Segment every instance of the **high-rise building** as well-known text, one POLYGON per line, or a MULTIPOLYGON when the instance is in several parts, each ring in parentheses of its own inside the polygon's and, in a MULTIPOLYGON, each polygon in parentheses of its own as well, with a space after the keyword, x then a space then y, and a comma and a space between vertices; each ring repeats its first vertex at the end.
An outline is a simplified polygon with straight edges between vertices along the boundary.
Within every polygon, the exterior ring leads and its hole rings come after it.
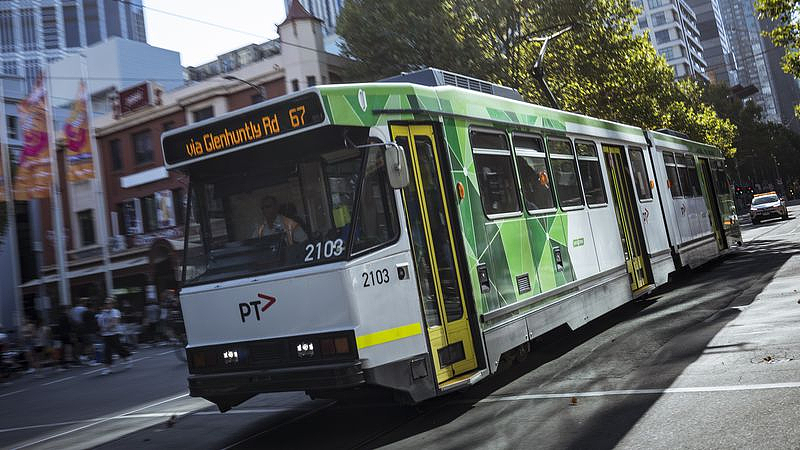
POLYGON ((759 91, 750 97, 762 108, 765 120, 780 122, 780 109, 768 58, 767 49, 767 44, 761 34, 761 29, 752 0, 719 0, 719 4, 731 48, 736 57, 738 72, 739 83, 745 86, 753 84, 759 91))
POLYGON ((707 63, 706 73, 712 82, 727 84, 729 86, 735 86, 739 84, 736 60, 730 46, 718 0, 686 0, 697 17, 697 27, 700 32, 700 38, 703 51, 703 56, 707 63))
MULTIPOLYGON (((337 19, 344 5, 344 0, 298 0, 300 5, 313 16, 322 20, 322 27, 324 35, 324 43, 326 52, 336 54, 340 53, 339 43, 341 38, 336 32, 337 19)), ((291 16, 290 11, 292 7, 293 0, 284 0, 287 16, 291 16)))
POLYGON ((634 27, 635 33, 643 33, 649 29, 649 37, 653 45, 659 53, 665 57, 667 61, 673 68, 677 78, 684 78, 689 77, 707 80, 706 70, 707 64, 704 58, 697 21, 696 15, 684 0, 633 0, 634 5, 642 10, 634 27))
POLYGON ((0 2, 0 69, 5 74, 22 76, 29 87, 34 83, 42 67, 89 46, 115 36, 146 43, 145 25, 141 0, 118 1, 114 0, 6 0, 0 2))
MULTIPOLYGON (((785 54, 784 48, 774 46, 770 38, 764 38, 765 53, 767 58, 767 62, 772 78, 773 83, 775 89, 779 115, 783 124, 790 127, 796 132, 800 133, 800 121, 795 114, 794 109, 796 105, 800 104, 800 80, 791 75, 785 73, 782 67, 782 60, 785 54)), ((775 27, 775 23, 765 20, 760 20, 760 25, 762 30, 769 31, 775 27)))

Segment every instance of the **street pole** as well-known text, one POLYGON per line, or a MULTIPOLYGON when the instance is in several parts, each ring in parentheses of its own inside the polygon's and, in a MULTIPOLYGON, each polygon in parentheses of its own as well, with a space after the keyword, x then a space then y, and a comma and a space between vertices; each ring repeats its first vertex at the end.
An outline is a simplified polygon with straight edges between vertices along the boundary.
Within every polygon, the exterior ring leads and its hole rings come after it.
POLYGON ((240 78, 230 75, 226 75, 222 77, 227 80, 233 81, 237 81, 245 84, 249 86, 258 92, 261 97, 261 101, 267 100, 267 95, 266 91, 263 86, 259 86, 255 84, 240 78))
POLYGON ((51 208, 54 216, 53 223, 54 227, 57 270, 59 279, 59 303, 62 305, 71 305, 70 291, 66 271, 66 261, 64 245, 64 233, 59 166, 58 162, 54 128, 53 123, 54 117, 51 99, 52 87, 49 70, 50 69, 46 69, 47 88, 46 91, 46 105, 48 144, 50 147, 50 154, 52 178, 53 199, 51 208))
POLYGON ((7 214, 7 240, 12 262, 11 266, 12 278, 14 284, 15 326, 19 337, 23 323, 23 314, 19 260, 16 224, 15 201, 12 183, 11 156, 7 140, 6 118, 4 90, 4 81, 0 78, 0 162, 2 166, 7 214))
POLYGON ((96 197, 98 212, 96 219, 96 225, 99 231, 98 235, 101 245, 104 268, 104 277, 106 288, 106 296, 111 296, 113 291, 113 278, 110 266, 109 241, 107 222, 107 207, 105 199, 101 168, 100 157, 93 129, 91 125, 93 117, 93 110, 89 85, 87 63, 85 54, 81 53, 81 62, 82 80, 85 80, 85 94, 87 121, 86 125, 91 148, 94 174, 92 182, 96 197))

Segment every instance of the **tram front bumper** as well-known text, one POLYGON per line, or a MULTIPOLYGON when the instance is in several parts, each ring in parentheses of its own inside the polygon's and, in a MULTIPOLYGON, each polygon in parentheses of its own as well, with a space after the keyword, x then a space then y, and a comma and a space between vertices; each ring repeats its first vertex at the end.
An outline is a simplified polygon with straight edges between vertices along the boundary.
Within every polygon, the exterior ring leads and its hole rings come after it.
POLYGON ((366 380, 360 361, 343 362, 295 367, 274 368, 210 374, 193 374, 188 377, 190 395, 194 397, 215 398, 215 397, 274 392, 338 389, 353 387, 365 384, 366 380))

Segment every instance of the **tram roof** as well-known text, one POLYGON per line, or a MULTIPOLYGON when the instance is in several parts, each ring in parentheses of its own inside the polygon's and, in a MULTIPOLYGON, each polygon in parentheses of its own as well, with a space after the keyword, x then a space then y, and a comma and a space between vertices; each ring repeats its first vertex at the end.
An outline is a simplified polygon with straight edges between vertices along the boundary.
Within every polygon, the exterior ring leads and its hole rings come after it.
MULTIPOLYGON (((411 121, 434 117, 450 117, 533 131, 540 131, 622 141, 646 145, 645 132, 658 148, 723 157, 722 152, 712 146, 654 131, 645 131, 641 128, 466 89, 449 85, 433 87, 401 82, 374 82, 358 84, 321 85, 306 89, 170 131, 162 135, 162 147, 166 142, 165 137, 175 147, 176 137, 198 141, 206 129, 218 132, 221 125, 238 126, 258 116, 261 111, 271 115, 282 107, 284 114, 300 98, 319 98, 325 115, 311 126, 301 128, 308 130, 327 125, 354 126, 368 127, 385 124, 390 120, 411 121)), ((283 132, 254 139, 240 145, 232 145, 222 150, 178 160, 166 157, 167 148, 164 148, 166 167, 173 168, 285 137, 304 130, 298 129, 288 133, 283 132)), ((171 148, 172 155, 177 149, 171 148)))

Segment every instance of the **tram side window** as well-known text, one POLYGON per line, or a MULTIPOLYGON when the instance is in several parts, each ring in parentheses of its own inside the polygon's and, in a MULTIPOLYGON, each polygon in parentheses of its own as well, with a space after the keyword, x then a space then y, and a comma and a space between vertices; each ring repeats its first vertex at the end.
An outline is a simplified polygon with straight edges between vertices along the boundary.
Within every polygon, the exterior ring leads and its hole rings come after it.
POLYGON ((680 181, 681 189, 683 196, 688 198, 694 196, 692 186, 690 181, 689 176, 688 170, 686 165, 687 163, 685 155, 676 153, 675 158, 678 175, 680 181))
POLYGON ((726 173, 724 169, 724 163, 721 161, 717 161, 716 164, 715 174, 716 176, 716 185, 717 195, 722 195, 729 194, 730 188, 728 182, 726 173))
POLYGON ((583 200, 577 170, 577 166, 570 141, 562 139, 547 138, 547 145, 550 152, 551 163, 559 204, 563 208, 583 206, 583 200))
POLYGON ((384 153, 377 148, 372 148, 369 153, 360 199, 359 213, 356 224, 355 240, 353 250, 356 253, 377 247, 394 239, 398 233, 398 228, 394 198, 386 176, 384 153))
POLYGON ((576 147, 578 158, 578 162, 586 203, 591 206, 596 205, 603 205, 607 204, 607 198, 599 159, 596 145, 591 142, 583 142, 577 141, 576 147))
POLYGON ((630 147, 629 152, 634 179, 634 181, 640 201, 652 199, 652 190, 651 192, 646 166, 642 149, 637 147, 630 147))
POLYGON ((472 145, 476 174, 481 195, 482 203, 485 212, 488 216, 519 212, 519 201, 516 192, 510 149, 505 134, 501 133, 478 131, 472 130, 470 134, 470 141, 472 145))
POLYGON ((686 155, 687 174, 692 192, 691 195, 693 197, 702 197, 702 190, 697 169, 695 166, 694 156, 690 155, 686 155))
POLYGON ((668 177, 668 182, 671 194, 673 198, 678 198, 683 196, 677 170, 678 170, 675 163, 675 159, 673 154, 668 152, 664 152, 663 157, 665 164, 668 177))
POLYGON ((514 134, 513 141, 526 211, 532 212, 555 209, 554 194, 551 185, 546 156, 541 138, 533 136, 527 136, 514 134))

